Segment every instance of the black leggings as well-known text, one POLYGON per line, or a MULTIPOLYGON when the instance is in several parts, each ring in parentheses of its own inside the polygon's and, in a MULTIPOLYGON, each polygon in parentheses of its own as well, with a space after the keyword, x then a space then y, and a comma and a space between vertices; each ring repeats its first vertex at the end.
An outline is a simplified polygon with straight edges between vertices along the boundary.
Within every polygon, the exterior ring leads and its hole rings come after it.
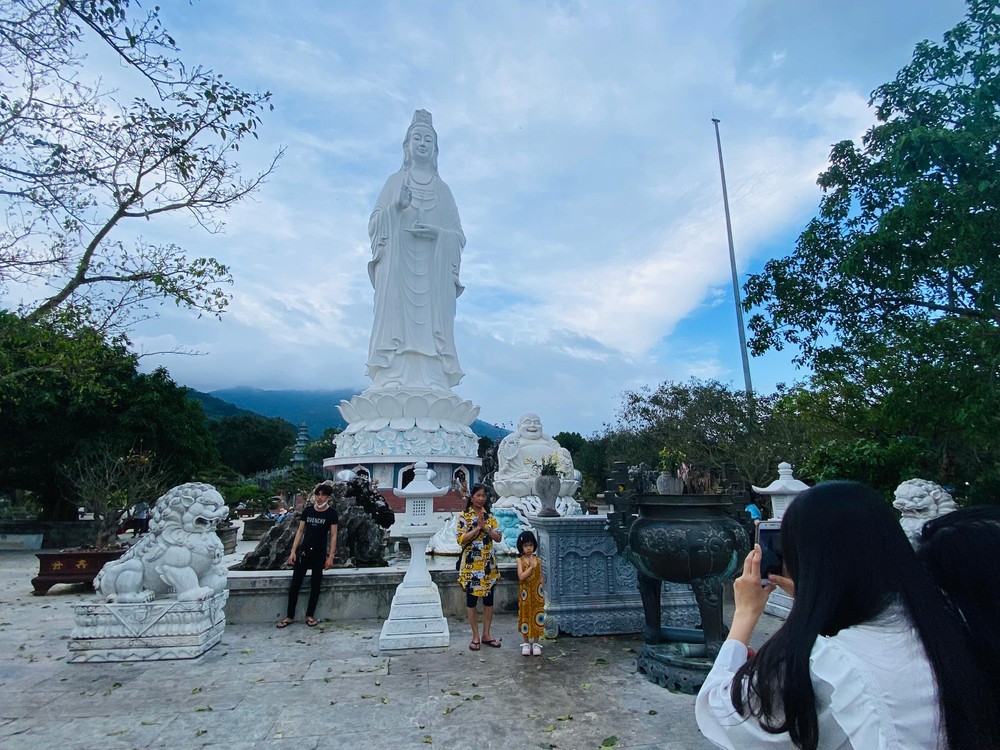
POLYGON ((299 590, 304 580, 307 570, 312 570, 310 581, 310 593, 306 613, 306 617, 314 617, 319 596, 325 561, 325 551, 321 549, 300 549, 296 557, 288 600, 287 613, 288 618, 294 619, 299 590))
MULTIPOLYGON (((467 608, 471 609, 476 607, 477 601, 480 597, 475 596, 472 592, 473 585, 470 581, 465 588, 467 608)), ((494 606, 494 592, 492 587, 486 596, 482 597, 484 607, 490 607, 494 606)))

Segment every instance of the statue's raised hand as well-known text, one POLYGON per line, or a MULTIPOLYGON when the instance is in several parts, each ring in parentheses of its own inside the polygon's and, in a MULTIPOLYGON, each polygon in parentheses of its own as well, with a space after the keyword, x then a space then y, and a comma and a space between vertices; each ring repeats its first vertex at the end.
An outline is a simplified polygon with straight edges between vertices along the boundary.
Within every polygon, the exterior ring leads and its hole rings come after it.
POLYGON ((401 185, 399 195, 397 199, 397 205, 400 210, 404 209, 410 206, 412 201, 412 194, 410 189, 405 183, 401 185))

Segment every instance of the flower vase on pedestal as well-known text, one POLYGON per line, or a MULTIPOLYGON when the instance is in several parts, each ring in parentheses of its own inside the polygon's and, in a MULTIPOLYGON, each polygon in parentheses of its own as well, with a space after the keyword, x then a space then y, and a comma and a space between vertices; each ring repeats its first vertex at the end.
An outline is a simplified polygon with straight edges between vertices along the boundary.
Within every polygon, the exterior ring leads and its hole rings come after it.
POLYGON ((656 479, 656 486, 658 494, 663 495, 679 495, 683 494, 684 488, 684 484, 683 480, 666 472, 662 472, 656 479))
POLYGON ((539 497, 541 504, 541 511, 537 514, 541 517, 557 517, 560 515, 555 506, 555 502, 559 492, 561 482, 560 477, 551 475, 540 475, 534 479, 534 488, 535 494, 539 497))

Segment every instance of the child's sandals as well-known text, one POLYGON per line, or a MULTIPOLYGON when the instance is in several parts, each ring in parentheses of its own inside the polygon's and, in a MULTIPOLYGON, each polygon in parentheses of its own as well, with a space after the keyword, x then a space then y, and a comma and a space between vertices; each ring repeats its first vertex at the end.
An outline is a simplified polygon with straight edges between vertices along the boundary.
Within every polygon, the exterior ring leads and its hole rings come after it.
POLYGON ((526 642, 521 644, 521 654, 524 656, 531 656, 531 644, 526 642))
POLYGON ((540 644, 536 642, 536 643, 531 644, 531 651, 533 656, 542 656, 542 650, 540 644))

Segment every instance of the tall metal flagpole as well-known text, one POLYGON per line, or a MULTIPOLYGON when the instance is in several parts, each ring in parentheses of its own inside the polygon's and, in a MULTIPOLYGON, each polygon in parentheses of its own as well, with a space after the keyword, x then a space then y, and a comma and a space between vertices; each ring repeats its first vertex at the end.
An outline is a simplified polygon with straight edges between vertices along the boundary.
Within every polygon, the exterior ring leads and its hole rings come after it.
POLYGON ((712 118, 714 124, 717 143, 728 241, 733 290, 739 331, 740 346, 746 393, 748 398, 753 398, 753 392, 750 373, 740 293, 733 238, 727 189, 719 127, 720 119, 712 118))

